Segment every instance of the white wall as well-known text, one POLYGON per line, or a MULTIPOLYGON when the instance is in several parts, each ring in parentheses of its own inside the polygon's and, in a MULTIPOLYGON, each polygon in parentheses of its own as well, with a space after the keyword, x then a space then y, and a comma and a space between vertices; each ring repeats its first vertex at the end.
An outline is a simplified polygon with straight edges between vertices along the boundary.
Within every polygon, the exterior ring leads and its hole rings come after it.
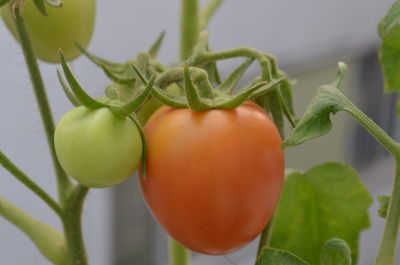
MULTIPOLYGON (((276 54, 283 64, 298 66, 305 70, 309 67, 303 63, 309 58, 313 59, 328 55, 356 55, 361 51, 377 44, 376 23, 393 1, 385 0, 343 0, 329 1, 307 0, 299 1, 227 0, 210 26, 211 46, 215 49, 228 48, 244 44, 276 54)), ((53 195, 55 195, 55 183, 49 155, 33 94, 20 49, 0 22, 0 148, 5 153, 34 179, 53 195)), ((177 59, 179 1, 145 0, 128 1, 116 0, 111 1, 99 0, 96 29, 90 50, 112 60, 121 61, 134 56, 138 51, 147 49, 162 29, 167 30, 165 44, 161 51, 160 59, 167 63, 177 59)), ((86 239, 92 264, 101 265, 109 265, 110 243, 109 232, 109 192, 105 190, 92 190, 84 211, 84 224, 86 239)), ((28 240, 10 224, 0 218, 0 253, 1 265, 47 264, 28 240)), ((0 195, 7 198, 36 216, 58 227, 59 223, 51 212, 41 202, 4 170, 0 170, 0 195)), ((56 120, 72 107, 62 93, 55 76, 55 65, 41 64, 48 93, 56 120)), ((99 95, 107 82, 101 71, 82 58, 73 63, 73 69, 80 82, 94 95, 99 95)))

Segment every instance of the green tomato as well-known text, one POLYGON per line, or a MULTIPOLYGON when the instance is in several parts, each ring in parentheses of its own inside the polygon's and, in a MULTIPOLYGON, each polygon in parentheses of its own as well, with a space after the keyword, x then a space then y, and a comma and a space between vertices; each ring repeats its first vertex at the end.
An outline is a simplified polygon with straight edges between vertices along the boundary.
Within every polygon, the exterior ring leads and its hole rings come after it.
MULTIPOLYGON (((81 53, 79 49, 75 46, 75 42, 86 48, 91 40, 95 19, 96 0, 63 0, 63 6, 59 8, 53 7, 46 5, 48 16, 43 16, 38 10, 32 0, 26 0, 23 11, 23 15, 30 37, 35 55, 40 59, 47 62, 58 63, 59 61, 58 49, 61 48, 65 56, 68 61, 78 57, 81 53)), ((9 5, 6 5, 1 8, 1 15, 6 25, 14 37, 18 40, 16 30, 12 19, 9 5)))
POLYGON ((84 186, 96 188, 100 188, 113 186, 125 180, 131 176, 137 168, 142 156, 142 142, 139 130, 134 122, 128 118, 121 118, 116 116, 107 108, 101 108, 92 110, 82 106, 73 109, 65 114, 61 119, 56 127, 54 140, 56 153, 60 163, 65 172, 84 186))

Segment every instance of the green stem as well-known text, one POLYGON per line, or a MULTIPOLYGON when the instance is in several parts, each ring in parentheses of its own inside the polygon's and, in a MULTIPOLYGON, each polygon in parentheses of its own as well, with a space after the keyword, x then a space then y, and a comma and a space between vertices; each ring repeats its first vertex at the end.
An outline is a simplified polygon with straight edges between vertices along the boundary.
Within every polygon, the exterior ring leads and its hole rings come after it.
POLYGON ((349 101, 346 99, 348 101, 346 111, 352 115, 381 145, 394 156, 396 164, 396 172, 394 179, 393 187, 385 227, 380 247, 376 258, 375 265, 396 265, 396 247, 398 232, 400 221, 400 145, 389 136, 382 129, 360 110, 349 101))
POLYGON ((168 238, 169 248, 169 257, 170 265, 189 265, 190 263, 190 252, 180 244, 173 239, 172 238, 168 238))
POLYGON ((81 218, 84 200, 89 190, 89 189, 80 185, 78 185, 72 188, 69 195, 65 201, 64 206, 63 224, 69 258, 69 265, 89 265, 87 258, 82 234, 81 222, 81 218))
POLYGON ((199 19, 198 15, 199 11, 198 12, 199 7, 198 0, 181 0, 181 42, 180 53, 181 61, 183 61, 190 57, 196 44, 197 44, 199 32, 199 19))
POLYGON ((54 212, 61 216, 61 209, 57 202, 53 200, 53 198, 46 193, 43 189, 34 182, 9 159, 0 151, 0 164, 6 169, 13 175, 29 189, 35 193, 37 195, 50 207, 54 210, 54 212))
POLYGON ((37 61, 32 48, 28 33, 26 29, 24 21, 20 14, 19 9, 15 9, 15 18, 14 20, 22 49, 29 72, 31 80, 41 116, 47 139, 48 144, 50 151, 57 178, 58 190, 60 201, 62 201, 66 196, 67 191, 71 183, 62 169, 57 159, 54 147, 54 143, 53 139, 54 135, 54 123, 50 107, 37 61))
POLYGON ((396 160, 400 159, 400 144, 395 141, 384 131, 372 120, 353 104, 352 102, 342 95, 342 96, 346 102, 346 106, 344 110, 354 117, 358 122, 361 125, 384 147, 387 151, 393 155, 396 160))
POLYGON ((397 241, 398 231, 400 220, 400 160, 398 157, 396 160, 396 174, 394 178, 394 182, 387 216, 387 220, 384 231, 383 236, 376 260, 375 265, 396 265, 396 245, 397 241))
POLYGON ((257 260, 261 253, 263 247, 265 246, 269 246, 271 238, 272 230, 272 225, 273 219, 272 217, 270 221, 268 224, 264 229, 261 234, 259 243, 256 258, 257 256, 256 260, 257 260))

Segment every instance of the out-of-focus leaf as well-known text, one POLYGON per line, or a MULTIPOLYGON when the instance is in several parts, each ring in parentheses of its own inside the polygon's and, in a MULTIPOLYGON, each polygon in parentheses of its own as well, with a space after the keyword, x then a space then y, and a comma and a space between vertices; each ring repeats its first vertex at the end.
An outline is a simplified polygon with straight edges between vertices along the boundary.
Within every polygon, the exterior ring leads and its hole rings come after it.
POLYGON ((326 163, 313 168, 305 173, 291 171, 287 177, 278 207, 276 211, 272 227, 271 247, 288 250, 313 265, 320 265, 318 254, 326 241, 334 237, 342 238, 349 244, 353 260, 357 261, 359 239, 360 233, 370 226, 368 210, 372 203, 372 199, 367 189, 360 180, 355 171, 346 165, 338 163, 326 163))
POLYGON ((380 59, 383 71, 384 78, 385 82, 385 91, 388 92, 400 91, 400 1, 396 1, 392 6, 386 15, 386 16, 381 19, 378 27, 378 31, 381 38, 382 42, 379 52, 380 59))

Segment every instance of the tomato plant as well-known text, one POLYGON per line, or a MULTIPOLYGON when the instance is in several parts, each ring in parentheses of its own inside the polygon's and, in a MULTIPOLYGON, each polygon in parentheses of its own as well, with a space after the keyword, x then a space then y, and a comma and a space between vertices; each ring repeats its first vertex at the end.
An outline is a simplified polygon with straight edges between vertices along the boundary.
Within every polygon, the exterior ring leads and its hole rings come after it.
POLYGON ((214 109, 202 112, 195 112, 188 109, 180 109, 163 106, 150 119, 145 127, 145 133, 148 143, 146 178, 140 180, 143 193, 153 214, 171 236, 185 246, 195 251, 212 255, 229 253, 247 244, 259 234, 270 220, 278 199, 283 182, 284 156, 280 146, 281 139, 277 129, 264 110, 253 103, 247 103, 233 110, 214 109))
POLYGON ((125 180, 131 176, 138 166, 141 159, 142 151, 142 141, 136 124, 128 118, 121 118, 117 117, 107 108, 100 108, 95 110, 91 110, 85 107, 77 107, 64 115, 57 125, 55 132, 55 147, 58 159, 67 174, 83 185, 89 187, 101 188, 115 185, 125 180))
MULTIPOLYGON (((1 14, 5 23, 21 45, 44 127, 57 181, 58 201, 52 197, 0 150, 0 163, 6 170, 50 207, 61 221, 63 232, 40 221, 0 196, 0 214, 26 234, 49 261, 58 265, 88 265, 81 225, 82 209, 90 187, 101 188, 116 185, 131 176, 141 162, 139 178, 141 188, 150 210, 161 225, 170 235, 170 265, 190 265, 189 250, 212 255, 222 255, 239 249, 261 235, 254 265, 321 265, 332 264, 351 265, 357 263, 360 233, 370 225, 369 215, 372 199, 367 189, 353 169, 342 163, 324 163, 307 171, 287 170, 284 178, 284 154, 282 150, 328 133, 332 127, 331 116, 339 112, 346 112, 368 131, 393 157, 396 167, 400 168, 400 145, 351 102, 339 89, 347 69, 346 64, 339 62, 337 75, 333 82, 321 86, 302 117, 297 117, 293 107, 292 83, 273 55, 244 46, 222 50, 212 50, 205 28, 223 0, 209 0, 202 8, 199 0, 182 0, 180 61, 165 65, 156 59, 164 37, 163 31, 150 48, 121 63, 106 60, 86 50, 92 34, 95 15, 95 0, 66 0, 60 10, 49 6, 61 6, 60 0, 0 0, 1 14), (64 77, 58 72, 60 84, 68 98, 77 107, 64 115, 55 129, 49 101, 36 57, 49 62, 61 62, 64 77), (81 51, 113 82, 107 85, 102 96, 94 99, 81 87, 66 62, 77 57, 81 51), (227 59, 245 59, 229 74, 222 79, 219 70, 219 61, 227 59), (240 88, 236 87, 254 61, 258 64, 259 75, 240 88), (62 48, 65 55, 58 55, 57 48, 62 48), (82 47, 78 50, 73 42, 78 42, 82 47)), ((387 91, 399 91, 400 47, 400 0, 398 0, 380 21, 378 29, 382 42, 380 54, 387 91)), ((400 170, 396 170, 391 196, 382 196, 380 214, 387 221, 374 265, 395 265, 397 237, 400 219, 400 170)))
MULTIPOLYGON (((96 0, 69 0, 63 1, 63 7, 59 8, 47 6, 47 16, 43 16, 36 7, 33 0, 27 0, 23 10, 23 14, 30 37, 35 55, 40 59, 47 62, 55 63, 59 62, 58 49, 62 49, 68 61, 80 56, 81 52, 75 45, 76 42, 83 47, 87 47, 91 39, 94 27, 95 18, 96 0)), ((16 39, 18 40, 16 29, 11 18, 10 5, 6 5, 1 8, 1 15, 6 25, 16 39)))

